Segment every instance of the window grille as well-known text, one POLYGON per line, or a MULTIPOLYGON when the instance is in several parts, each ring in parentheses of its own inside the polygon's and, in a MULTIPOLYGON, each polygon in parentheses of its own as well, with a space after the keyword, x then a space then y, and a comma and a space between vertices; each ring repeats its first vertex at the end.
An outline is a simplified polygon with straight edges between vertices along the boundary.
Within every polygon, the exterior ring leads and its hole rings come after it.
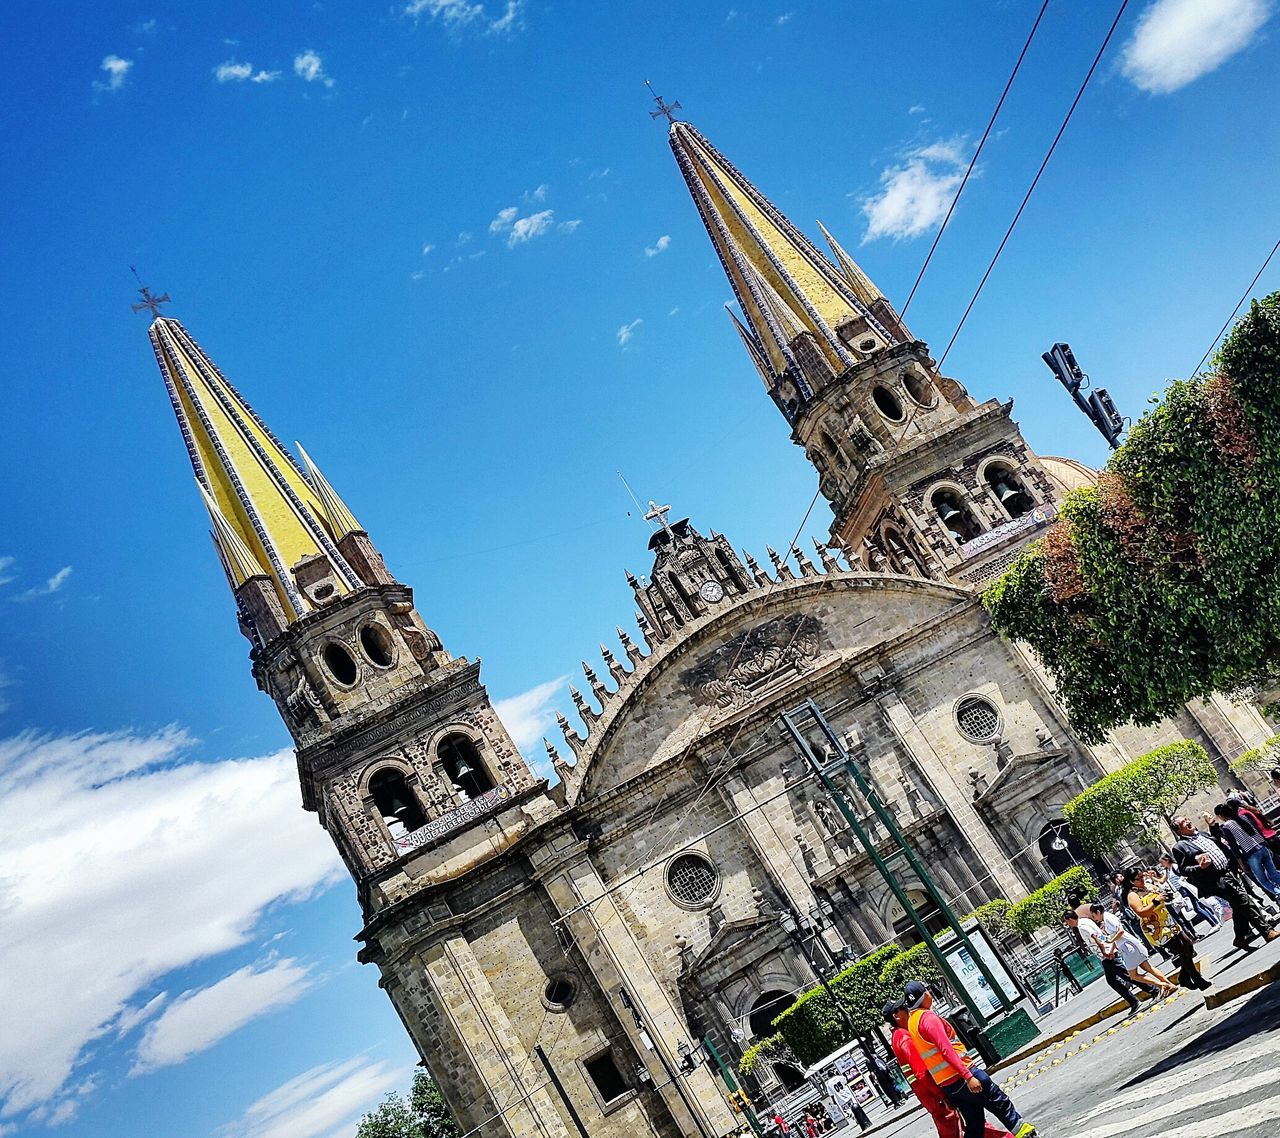
POLYGON ((985 698, 977 696, 970 696, 962 700, 956 708, 955 717, 960 732, 967 738, 973 741, 986 741, 992 739, 999 733, 1000 717, 995 705, 985 698))
POLYGON ((684 904, 695 905, 706 901, 714 895, 718 882, 717 872, 710 862, 698 855, 684 854, 674 859, 670 864, 667 874, 668 887, 673 897, 684 904))

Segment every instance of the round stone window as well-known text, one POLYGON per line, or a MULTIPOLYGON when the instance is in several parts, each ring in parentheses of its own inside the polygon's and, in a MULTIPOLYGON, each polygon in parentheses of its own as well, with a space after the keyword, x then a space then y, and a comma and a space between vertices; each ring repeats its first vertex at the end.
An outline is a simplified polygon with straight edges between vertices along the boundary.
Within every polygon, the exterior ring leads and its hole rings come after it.
POLYGON ((393 665, 395 661, 393 644, 390 634, 382 624, 375 620, 362 626, 359 633, 360 646, 367 659, 376 666, 385 668, 393 665))
POLYGON ((323 659, 328 670, 336 681, 340 684, 348 687, 355 684, 359 675, 357 665, 348 651, 341 645, 335 642, 330 642, 323 648, 323 659))
POLYGON ((576 987, 573 981, 567 976, 556 976, 549 979, 544 989, 543 996, 544 1006, 549 1010, 555 1012, 565 1011, 571 1005, 576 994, 576 987))
POLYGON ((872 399, 880 413, 887 419, 894 422, 900 422, 904 417, 904 412, 901 402, 895 394, 884 386, 876 386, 872 393, 872 399))
POLYGON ((710 902, 718 890, 719 876, 713 864, 706 858, 698 854, 686 853, 674 858, 668 865, 666 876, 668 890, 673 899, 683 906, 700 907, 710 902))
POLYGON ((997 737, 1000 729, 1000 715, 995 705, 983 696, 965 696, 956 706, 955 711, 956 722, 961 735, 974 742, 988 742, 997 737))

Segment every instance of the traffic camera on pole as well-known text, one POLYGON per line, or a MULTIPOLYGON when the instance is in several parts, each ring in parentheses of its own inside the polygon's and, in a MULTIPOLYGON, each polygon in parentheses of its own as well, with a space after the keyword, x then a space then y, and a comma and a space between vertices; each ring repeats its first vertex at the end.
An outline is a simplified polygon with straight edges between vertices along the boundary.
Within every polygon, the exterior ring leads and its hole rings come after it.
POLYGON ((1119 438, 1125 427, 1125 420, 1120 414, 1106 389, 1095 388, 1086 395, 1082 389, 1089 379, 1079 366, 1068 344, 1060 342, 1054 344, 1049 351, 1042 354, 1042 358, 1058 380, 1066 389, 1076 404, 1094 424, 1113 450, 1119 445, 1119 438))

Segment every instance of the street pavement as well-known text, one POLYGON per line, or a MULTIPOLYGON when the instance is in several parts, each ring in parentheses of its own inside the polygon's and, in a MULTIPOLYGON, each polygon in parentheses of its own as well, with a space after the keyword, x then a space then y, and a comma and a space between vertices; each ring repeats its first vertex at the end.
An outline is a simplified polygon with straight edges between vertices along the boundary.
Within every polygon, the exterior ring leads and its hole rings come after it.
MULTIPOLYGON (((1280 1133, 1280 984, 1273 984, 1210 1011, 1199 994, 1183 991, 1167 1000, 1147 1005, 1128 1022, 1116 1015, 1039 1054, 994 1074, 1026 1119, 1034 1123, 1043 1138, 1271 1138, 1280 1133)), ((1200 946, 1203 973, 1221 988, 1276 963, 1280 942, 1248 955, 1232 951, 1227 935, 1217 934, 1200 946)), ((886 1124, 877 1117, 876 1138, 934 1138, 936 1131, 925 1114, 903 1110, 900 1120, 886 1124)))

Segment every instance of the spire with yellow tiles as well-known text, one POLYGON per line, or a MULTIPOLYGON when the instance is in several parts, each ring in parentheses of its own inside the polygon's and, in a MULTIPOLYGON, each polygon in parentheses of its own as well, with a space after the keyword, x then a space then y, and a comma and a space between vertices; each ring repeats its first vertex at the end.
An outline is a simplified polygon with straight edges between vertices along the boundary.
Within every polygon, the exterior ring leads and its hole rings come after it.
POLYGON ((316 608, 321 600, 360 589, 362 581, 338 548, 338 541, 359 528, 353 516, 309 459, 304 470, 177 320, 157 313, 148 332, 211 521, 214 539, 233 590, 256 578, 269 581, 289 622, 316 608), (317 579, 325 582, 321 592, 313 588, 317 579), (294 572, 305 562, 306 574, 294 572))
MULTIPOLYGON (((798 338, 809 338, 833 375, 839 375, 874 351, 901 341, 906 333, 882 294, 843 249, 828 235, 837 262, 833 264, 692 125, 674 120, 669 129, 670 144, 743 313, 753 361, 765 361, 777 380, 790 372, 803 387, 814 385, 804 366, 797 366, 798 338)), ((810 349, 808 359, 818 358, 810 349)))

